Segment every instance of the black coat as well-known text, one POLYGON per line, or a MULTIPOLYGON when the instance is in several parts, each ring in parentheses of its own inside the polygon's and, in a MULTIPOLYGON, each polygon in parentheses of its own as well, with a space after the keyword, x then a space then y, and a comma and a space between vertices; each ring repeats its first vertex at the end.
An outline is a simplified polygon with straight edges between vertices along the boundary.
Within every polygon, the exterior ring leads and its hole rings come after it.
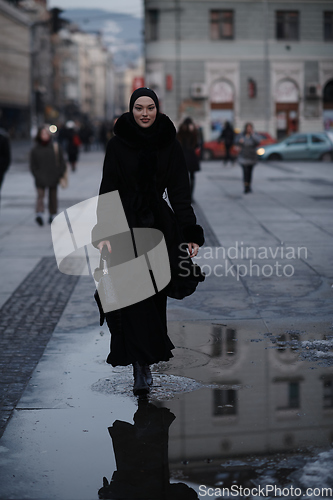
POLYGON ((231 126, 226 126, 223 130, 220 136, 219 141, 223 141, 226 147, 230 147, 233 145, 234 141, 234 136, 235 138, 234 132, 231 126))
POLYGON ((72 129, 67 129, 66 131, 67 147, 68 162, 73 163, 77 162, 79 153, 79 148, 77 144, 76 143, 76 138, 80 139, 79 138, 78 134, 72 129))
MULTIPOLYGON (((139 135, 140 133, 130 118, 130 113, 126 113, 117 120, 115 127, 115 136, 109 141, 104 162, 102 179, 99 194, 104 194, 118 189, 120 195, 129 226, 134 227, 155 227, 163 231, 167 241, 174 229, 170 226, 171 221, 167 214, 163 194, 166 188, 168 197, 178 223, 183 232, 184 238, 187 243, 192 242, 203 246, 204 240, 202 227, 196 224, 196 218, 192 208, 189 182, 185 158, 180 144, 176 139, 176 130, 170 119, 165 114, 160 114, 153 136, 147 140, 139 135)), ((92 239, 98 242, 98 238, 94 238, 94 230, 92 239)))
POLYGON ((191 173, 196 172, 200 170, 200 163, 195 151, 198 146, 198 135, 196 131, 197 130, 189 131, 180 131, 177 136, 178 139, 183 149, 185 159, 188 171, 191 173))
POLYGON ((37 143, 31 151, 30 154, 30 169, 35 179, 36 187, 44 188, 47 187, 56 187, 58 184, 60 179, 64 174, 66 170, 66 165, 61 148, 59 147, 56 151, 54 145, 51 141, 47 144, 43 144, 37 143))
MULTIPOLYGON (((108 143, 103 169, 103 174, 100 190, 101 195, 118 189, 129 227, 153 227, 162 231, 165 237, 170 256, 170 250, 180 243, 177 237, 178 231, 175 226, 176 219, 185 241, 202 245, 204 240, 202 227, 196 224, 196 218, 190 203, 190 191, 188 174, 182 149, 175 137, 176 131, 170 119, 165 115, 161 114, 149 130, 141 130, 129 113, 125 113, 118 120, 114 128, 115 135, 108 143), (174 214, 162 197, 166 188, 174 214)), ((167 334, 166 309, 166 290, 162 291, 147 299, 119 310, 110 312, 105 315, 111 334, 111 351, 106 361, 114 366, 131 364, 138 360, 141 364, 150 364, 171 359, 173 346, 167 334)), ((95 247, 103 238, 100 231, 101 225, 99 220, 92 232, 92 240, 95 247)))

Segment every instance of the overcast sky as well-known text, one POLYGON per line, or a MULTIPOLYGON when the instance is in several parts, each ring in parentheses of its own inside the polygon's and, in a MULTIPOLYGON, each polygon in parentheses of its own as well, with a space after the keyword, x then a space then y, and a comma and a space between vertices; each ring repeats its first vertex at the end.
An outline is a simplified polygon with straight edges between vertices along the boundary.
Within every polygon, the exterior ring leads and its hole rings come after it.
POLYGON ((75 0, 48 0, 48 4, 49 8, 57 7, 62 9, 81 8, 91 8, 102 9, 110 11, 117 12, 132 14, 138 17, 142 16, 142 7, 143 0, 75 0))

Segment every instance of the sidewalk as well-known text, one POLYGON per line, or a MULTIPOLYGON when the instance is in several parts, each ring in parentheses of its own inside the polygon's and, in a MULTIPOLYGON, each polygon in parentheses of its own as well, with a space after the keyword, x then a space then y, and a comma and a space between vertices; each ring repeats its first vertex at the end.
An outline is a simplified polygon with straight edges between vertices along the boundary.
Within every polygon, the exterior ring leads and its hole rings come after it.
MULTIPOLYGON (((320 416, 321 400, 316 401, 322 381, 333 377, 331 311, 333 264, 331 257, 333 226, 331 214, 333 177, 331 164, 260 164, 255 169, 254 193, 242 195, 240 167, 223 168, 219 162, 206 162, 197 177, 194 208, 207 236, 205 247, 200 250, 198 263, 204 267, 207 277, 196 293, 182 301, 170 300, 168 306, 169 333, 177 348, 173 360, 154 368, 155 384, 152 399, 168 406, 178 417, 170 436, 170 468, 175 479, 180 468, 189 478, 187 484, 203 482, 202 462, 210 457, 237 457, 242 453, 262 454, 272 450, 288 451, 291 445, 281 445, 278 436, 292 435, 294 449, 302 442, 325 448, 332 425, 332 412, 320 416), (266 403, 276 389, 267 382, 286 377, 295 384, 303 376, 301 410, 293 410, 293 422, 276 420, 273 406, 266 403), (222 425, 210 413, 216 396, 237 391, 239 422, 231 415, 222 425), (299 363, 289 348, 286 361, 274 361, 272 347, 279 345, 280 352, 290 336, 298 345, 303 362, 299 363), (301 341, 317 338, 326 343, 322 351, 311 344, 309 353, 301 341), (232 447, 225 448, 221 433, 234 440, 232 447), (193 463, 193 469, 180 465, 181 461, 193 463), (233 352, 238 354, 233 365, 233 352)), ((109 478, 116 467, 107 430, 115 419, 131 422, 137 407, 131 392, 131 372, 129 368, 112 368, 104 363, 108 350, 109 334, 105 326, 99 328, 97 311, 93 299, 94 285, 91 278, 61 275, 55 265, 49 226, 39 227, 34 221, 34 186, 28 171, 20 165, 9 170, 2 189, 0 239, 1 267, 1 384, 4 428, 13 413, 1 441, 0 499, 55 499, 68 500, 96 498, 104 476, 109 478)), ((60 210, 98 194, 103 156, 101 151, 81 155, 77 173, 71 175, 68 189, 60 191, 60 210)), ((322 471, 333 463, 328 456, 322 463, 322 471)))

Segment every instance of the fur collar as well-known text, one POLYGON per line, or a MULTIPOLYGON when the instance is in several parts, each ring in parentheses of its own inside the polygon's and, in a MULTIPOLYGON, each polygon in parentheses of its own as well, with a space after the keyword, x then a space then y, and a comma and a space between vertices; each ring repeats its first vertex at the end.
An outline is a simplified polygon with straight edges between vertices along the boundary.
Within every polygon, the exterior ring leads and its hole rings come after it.
POLYGON ((139 125, 136 124, 130 112, 127 112, 120 116, 115 125, 114 132, 119 139, 132 148, 139 149, 143 149, 147 148, 158 149, 162 148, 173 142, 176 136, 176 130, 171 120, 165 114, 159 113, 158 117, 153 125, 147 129, 141 129, 139 125))

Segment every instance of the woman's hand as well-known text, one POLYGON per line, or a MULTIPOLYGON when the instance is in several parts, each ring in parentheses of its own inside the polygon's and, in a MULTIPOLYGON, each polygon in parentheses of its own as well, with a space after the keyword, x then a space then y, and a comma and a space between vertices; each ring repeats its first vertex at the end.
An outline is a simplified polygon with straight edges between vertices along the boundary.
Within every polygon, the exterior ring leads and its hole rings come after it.
POLYGON ((196 256, 198 253, 199 249, 199 245, 195 243, 191 242, 192 243, 188 243, 188 247, 189 253, 191 258, 196 256))
POLYGON ((104 245, 106 245, 109 252, 110 253, 112 252, 111 245, 109 240, 104 240, 100 242, 97 246, 97 247, 99 250, 101 254, 104 245))

